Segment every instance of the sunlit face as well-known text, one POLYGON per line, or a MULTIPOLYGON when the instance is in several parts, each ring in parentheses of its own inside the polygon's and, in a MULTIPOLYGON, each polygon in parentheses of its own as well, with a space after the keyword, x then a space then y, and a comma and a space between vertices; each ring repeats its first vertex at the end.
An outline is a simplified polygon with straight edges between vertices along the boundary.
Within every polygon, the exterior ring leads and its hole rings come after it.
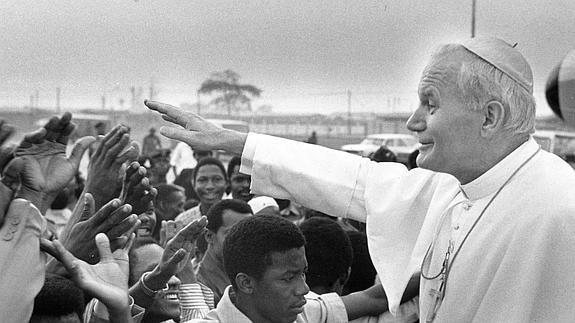
POLYGON ((417 133, 421 145, 417 159, 417 166, 439 172, 449 173, 460 179, 465 178, 476 169, 475 165, 481 160, 482 152, 478 144, 481 138, 481 129, 484 118, 482 111, 472 111, 461 98, 460 92, 455 83, 457 72, 464 57, 462 53, 453 53, 442 59, 436 60, 426 67, 419 85, 419 106, 409 119, 407 123, 408 129, 417 133))
MULTIPOLYGON (((159 322, 171 319, 178 319, 180 314, 180 306, 178 298, 178 292, 181 281, 176 277, 172 275, 165 289, 157 293, 152 305, 146 309, 146 313, 142 322, 159 322)), ((137 248, 134 252, 137 262, 130 273, 134 282, 145 272, 153 270, 155 266, 159 263, 164 250, 159 245, 153 244, 148 244, 137 248)))
POLYGON ((221 200, 227 187, 227 183, 225 175, 218 166, 211 164, 204 164, 197 172, 194 183, 194 188, 202 204, 207 205, 212 205, 221 200))
POLYGON ((218 229, 216 233, 209 231, 206 233, 206 237, 209 244, 210 249, 217 258, 223 259, 223 245, 225 238, 232 227, 234 225, 241 220, 252 215, 249 213, 239 213, 229 209, 223 211, 222 218, 222 225, 218 229))
POLYGON ((239 199, 247 202, 252 199, 253 195, 250 193, 251 177, 250 175, 243 174, 239 172, 240 166, 235 166, 230 178, 230 185, 232 197, 235 199, 239 199))
POLYGON ((306 301, 304 296, 310 291, 305 281, 305 273, 307 269, 307 264, 304 247, 291 249, 285 252, 275 252, 271 254, 272 261, 272 265, 268 266, 261 279, 255 281, 253 294, 255 306, 259 316, 264 320, 271 322, 281 322, 290 323, 295 321, 298 314, 302 313, 306 301))

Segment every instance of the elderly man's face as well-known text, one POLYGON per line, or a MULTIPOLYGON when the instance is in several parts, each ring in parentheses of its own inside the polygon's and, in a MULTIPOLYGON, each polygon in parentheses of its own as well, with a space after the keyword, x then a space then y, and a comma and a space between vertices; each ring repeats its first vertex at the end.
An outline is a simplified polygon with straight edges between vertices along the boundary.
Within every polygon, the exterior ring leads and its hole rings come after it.
POLYGON ((454 53, 435 60, 426 67, 419 85, 419 91, 420 105, 407 122, 408 129, 417 133, 421 145, 417 162, 420 167, 440 172, 452 174, 461 181, 465 183, 470 176, 474 176, 474 172, 483 152, 479 144, 481 137, 481 126, 484 122, 483 113, 479 111, 472 111, 463 100, 460 92, 455 83, 460 64, 464 60, 470 58, 462 53, 454 53))

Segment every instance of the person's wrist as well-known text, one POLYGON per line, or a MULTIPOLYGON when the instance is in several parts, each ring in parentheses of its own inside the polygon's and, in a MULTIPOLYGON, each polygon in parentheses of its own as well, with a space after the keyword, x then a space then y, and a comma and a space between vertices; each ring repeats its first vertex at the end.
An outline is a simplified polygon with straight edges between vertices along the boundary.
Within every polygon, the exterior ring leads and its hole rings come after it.
POLYGON ((123 299, 122 301, 112 302, 109 304, 105 304, 111 317, 120 317, 120 316, 128 314, 130 317, 131 309, 131 303, 133 306, 133 300, 127 292, 126 295, 123 299))
POLYGON ((142 275, 141 279, 145 287, 155 292, 156 292, 165 288, 168 282, 172 275, 162 271, 158 265, 153 270, 142 275))

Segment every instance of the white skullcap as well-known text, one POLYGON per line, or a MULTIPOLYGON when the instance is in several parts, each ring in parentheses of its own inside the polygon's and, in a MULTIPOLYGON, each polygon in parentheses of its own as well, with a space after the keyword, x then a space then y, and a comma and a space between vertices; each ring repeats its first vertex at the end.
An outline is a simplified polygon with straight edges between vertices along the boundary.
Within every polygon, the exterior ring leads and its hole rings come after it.
POLYGON ((268 207, 272 207, 278 210, 279 210, 279 206, 276 201, 272 198, 267 196, 259 196, 252 198, 248 203, 252 209, 254 215, 255 214, 256 214, 264 209, 268 207))
POLYGON ((533 94, 533 77, 531 69, 528 63, 521 53, 512 46, 501 39, 490 37, 478 37, 467 40, 461 43, 464 47, 508 76, 531 94, 533 94))

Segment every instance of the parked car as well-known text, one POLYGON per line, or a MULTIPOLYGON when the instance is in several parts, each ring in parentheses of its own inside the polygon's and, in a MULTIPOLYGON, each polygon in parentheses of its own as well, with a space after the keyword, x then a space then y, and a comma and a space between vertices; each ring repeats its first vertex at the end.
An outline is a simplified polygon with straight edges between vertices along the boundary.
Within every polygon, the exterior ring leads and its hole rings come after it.
POLYGON ((341 147, 341 150, 365 157, 369 157, 382 146, 385 146, 395 154, 398 162, 406 163, 410 154, 419 147, 418 141, 414 136, 406 134, 391 134, 387 133, 385 134, 376 134, 368 135, 361 143, 355 144, 345 145, 341 147))

